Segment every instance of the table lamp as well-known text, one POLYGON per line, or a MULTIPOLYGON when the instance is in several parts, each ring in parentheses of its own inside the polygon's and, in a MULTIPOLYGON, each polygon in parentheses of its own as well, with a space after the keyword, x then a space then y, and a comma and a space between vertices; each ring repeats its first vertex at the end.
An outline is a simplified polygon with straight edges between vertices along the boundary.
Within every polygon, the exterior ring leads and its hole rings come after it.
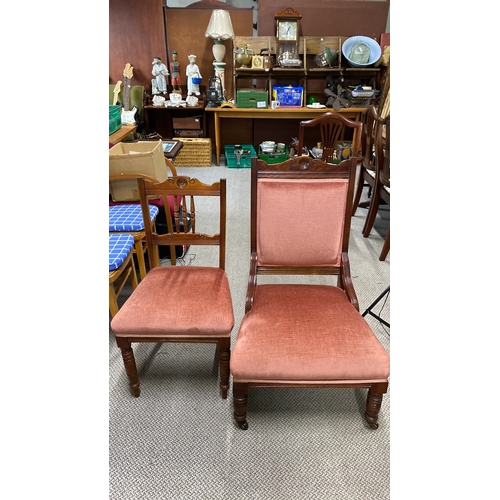
POLYGON ((212 13, 205 35, 206 37, 210 37, 214 40, 214 44, 212 50, 215 59, 213 63, 215 75, 219 77, 221 81, 223 91, 224 93, 224 79, 225 63, 223 60, 226 52, 226 48, 224 44, 224 40, 231 39, 235 37, 230 16, 228 10, 218 9, 214 9, 212 13))

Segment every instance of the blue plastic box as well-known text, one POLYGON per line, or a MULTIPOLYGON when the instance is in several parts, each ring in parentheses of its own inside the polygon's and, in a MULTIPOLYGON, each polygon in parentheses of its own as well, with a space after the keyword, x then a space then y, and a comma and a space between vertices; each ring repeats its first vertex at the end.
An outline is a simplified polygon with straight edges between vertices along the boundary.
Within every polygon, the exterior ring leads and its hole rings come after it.
POLYGON ((272 100, 275 100, 279 102, 281 107, 282 106, 300 107, 304 104, 302 103, 303 97, 303 87, 299 86, 273 86, 272 96, 273 96, 272 100))

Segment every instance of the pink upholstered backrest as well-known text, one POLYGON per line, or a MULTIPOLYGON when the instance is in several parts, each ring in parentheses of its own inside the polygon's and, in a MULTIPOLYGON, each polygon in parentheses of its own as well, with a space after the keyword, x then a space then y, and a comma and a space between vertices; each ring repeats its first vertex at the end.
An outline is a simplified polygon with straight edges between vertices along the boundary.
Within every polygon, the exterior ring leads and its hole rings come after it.
POLYGON ((281 179, 263 178, 257 180, 257 241, 258 265, 327 266, 336 266, 340 265, 343 240, 348 179, 281 179))

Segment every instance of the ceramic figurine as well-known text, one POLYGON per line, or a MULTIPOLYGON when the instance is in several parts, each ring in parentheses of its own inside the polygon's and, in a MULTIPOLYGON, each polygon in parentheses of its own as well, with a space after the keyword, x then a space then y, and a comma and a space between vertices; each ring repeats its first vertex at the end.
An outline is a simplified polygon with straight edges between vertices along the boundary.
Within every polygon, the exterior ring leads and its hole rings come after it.
POLYGON ((168 70, 165 64, 160 61, 162 60, 158 57, 154 57, 152 64, 153 64, 152 74, 156 77, 156 85, 157 91, 155 91, 153 86, 153 93, 163 93, 167 93, 167 87, 166 80, 165 76, 169 74, 168 70))
POLYGON ((201 81, 201 77, 199 69, 196 63, 197 56, 191 54, 188 57, 189 63, 186 68, 187 84, 187 95, 190 96, 194 93, 197 97, 200 95, 199 86, 199 81, 201 81))
POLYGON ((151 81, 152 89, 152 94, 159 94, 158 88, 156 83, 156 79, 152 79, 151 81))

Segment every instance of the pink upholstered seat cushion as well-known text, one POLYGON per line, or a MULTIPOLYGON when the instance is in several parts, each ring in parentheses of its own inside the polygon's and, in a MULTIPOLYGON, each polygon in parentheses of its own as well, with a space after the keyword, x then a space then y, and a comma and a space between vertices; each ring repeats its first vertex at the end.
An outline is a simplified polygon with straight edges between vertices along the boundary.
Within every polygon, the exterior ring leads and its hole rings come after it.
POLYGON ((344 216, 348 185, 347 180, 341 179, 281 180, 273 179, 260 179, 258 183, 257 212, 257 248, 259 265, 327 265, 336 266, 340 264, 344 225, 344 216))
POLYGON ((160 337, 172 334, 179 336, 209 336, 219 337, 225 335, 229 336, 234 325, 234 318, 228 279, 223 269, 212 267, 178 266, 154 267, 139 284, 111 322, 111 327, 116 337, 126 336, 160 337))
POLYGON ((377 381, 388 380, 390 364, 389 356, 364 319, 348 300, 342 289, 333 286, 311 285, 260 285, 256 287, 253 309, 243 317, 229 365, 234 379, 240 382, 273 381, 277 382, 320 381, 377 381))

